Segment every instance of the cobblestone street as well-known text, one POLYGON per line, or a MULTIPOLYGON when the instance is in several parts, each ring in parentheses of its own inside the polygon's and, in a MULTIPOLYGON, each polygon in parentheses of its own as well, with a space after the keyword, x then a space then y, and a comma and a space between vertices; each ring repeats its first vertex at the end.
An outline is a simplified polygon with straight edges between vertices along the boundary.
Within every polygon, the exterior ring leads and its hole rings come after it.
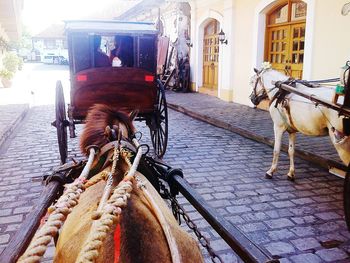
MULTIPOLYGON (((314 262, 344 260, 348 258, 348 240, 350 236, 346 229, 342 209, 342 180, 330 175, 326 172, 303 161, 297 160, 298 173, 296 183, 288 182, 284 175, 289 164, 285 155, 282 156, 280 173, 272 180, 265 180, 263 175, 270 162, 271 149, 226 131, 192 119, 174 111, 170 111, 170 144, 164 160, 173 166, 183 168, 186 179, 223 216, 238 227, 257 244, 267 249, 271 254, 285 258, 282 262, 314 262)), ((2 172, 0 183, 0 207, 1 211, 0 224, 1 231, 0 240, 3 249, 24 217, 32 208, 41 190, 41 176, 59 164, 59 160, 55 130, 50 126, 54 113, 54 106, 40 106, 32 109, 13 139, 9 147, 1 154, 0 161, 2 172)), ((210 239, 214 249, 220 253, 226 262, 236 262, 237 258, 228 247, 195 211, 190 205, 185 206, 200 227, 210 239)), ((71 147, 71 157, 76 152, 77 138, 68 143, 71 147)), ((143 133, 148 134, 147 130, 143 133)))
MULTIPOLYGON (((255 243, 283 262, 350 262, 350 235, 345 225, 342 203, 342 188, 343 180, 331 175, 327 171, 296 157, 296 179, 294 183, 286 179, 289 163, 286 154, 282 153, 278 172, 271 181, 264 178, 265 172, 271 164, 272 151, 270 147, 250 140, 233 133, 191 118, 180 113, 170 110, 169 115, 170 119, 169 144, 164 160, 173 167, 183 169, 185 177, 207 202, 255 243)), ((53 105, 33 106, 20 125, 0 150, 0 252, 4 249, 20 224, 33 207, 42 189, 41 180, 43 175, 59 164, 59 156, 55 129, 50 126, 55 114, 53 105)), ((180 197, 181 202, 203 232, 210 240, 213 247, 222 257, 225 262, 241 262, 228 246, 187 202, 184 198, 180 197)), ((78 137, 69 141, 69 156, 81 158, 77 150, 78 137)), ((136 124, 144 134, 143 141, 149 143, 149 130, 142 124, 136 124)), ((51 262, 53 247, 47 253, 45 262, 51 262)), ((205 251, 206 262, 211 262, 205 251)), ((80 124, 78 131, 82 128, 80 124)))

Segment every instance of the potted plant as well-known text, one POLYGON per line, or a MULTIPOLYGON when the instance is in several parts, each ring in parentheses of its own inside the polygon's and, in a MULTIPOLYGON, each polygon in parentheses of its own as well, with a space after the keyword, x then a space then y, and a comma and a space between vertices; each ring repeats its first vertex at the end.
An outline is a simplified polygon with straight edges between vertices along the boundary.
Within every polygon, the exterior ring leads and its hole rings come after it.
POLYGON ((11 52, 7 52, 4 56, 2 60, 3 62, 4 68, 9 71, 15 73, 18 69, 19 63, 19 59, 17 55, 11 52))
POLYGON ((0 71, 0 77, 2 84, 4 88, 8 88, 11 87, 12 82, 11 81, 12 77, 13 79, 14 73, 10 71, 6 70, 8 69, 3 69, 1 70, 0 71))
POLYGON ((14 76, 17 70, 22 68, 22 64, 19 57, 16 54, 9 52, 7 53, 6 53, 2 60, 2 61, 4 68, 0 70, 0 75, 1 81, 4 87, 6 87, 6 88, 11 86, 11 80, 14 76))

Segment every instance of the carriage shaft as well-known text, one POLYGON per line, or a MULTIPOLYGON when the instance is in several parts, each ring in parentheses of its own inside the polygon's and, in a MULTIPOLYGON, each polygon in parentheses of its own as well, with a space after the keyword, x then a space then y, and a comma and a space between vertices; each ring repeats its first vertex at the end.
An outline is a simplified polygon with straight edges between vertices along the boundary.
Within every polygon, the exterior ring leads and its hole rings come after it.
POLYGON ((338 111, 340 115, 343 115, 347 117, 350 117, 350 109, 347 107, 342 106, 316 96, 313 94, 302 92, 296 88, 293 87, 282 83, 280 82, 276 82, 275 84, 277 88, 293 93, 300 96, 308 99, 316 104, 321 104, 321 105, 332 109, 338 111))

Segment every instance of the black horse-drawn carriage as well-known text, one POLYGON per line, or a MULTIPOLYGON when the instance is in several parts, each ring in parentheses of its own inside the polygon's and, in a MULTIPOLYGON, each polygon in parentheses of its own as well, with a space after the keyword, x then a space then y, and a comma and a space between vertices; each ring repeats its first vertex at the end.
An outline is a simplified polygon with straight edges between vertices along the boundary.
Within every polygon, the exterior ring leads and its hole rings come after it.
POLYGON ((95 104, 106 104, 118 110, 129 111, 137 109, 139 112, 136 120, 145 121, 150 130, 151 138, 155 153, 158 157, 162 157, 166 151, 168 136, 168 122, 167 107, 163 85, 157 78, 157 45, 158 33, 152 23, 104 21, 66 21, 66 28, 70 66, 70 81, 71 85, 70 98, 70 104, 68 104, 68 119, 67 119, 63 89, 60 81, 57 82, 56 91, 56 119, 53 124, 57 129, 59 148, 62 163, 66 162, 68 150, 67 139, 67 126, 71 138, 75 137, 75 125, 83 123, 89 108, 95 104), (128 64, 120 64, 116 66, 111 57, 106 56, 114 50, 118 50, 119 56, 124 58, 128 55, 128 64), (101 62, 101 57, 105 59, 101 62))

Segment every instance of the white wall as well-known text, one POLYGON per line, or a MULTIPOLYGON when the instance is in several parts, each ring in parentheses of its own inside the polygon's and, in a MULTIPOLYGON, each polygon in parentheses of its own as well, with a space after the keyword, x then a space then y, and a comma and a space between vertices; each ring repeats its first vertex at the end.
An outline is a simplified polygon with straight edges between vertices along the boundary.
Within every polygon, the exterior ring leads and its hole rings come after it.
MULTIPOLYGON (((191 51, 191 68, 192 80, 197 91, 202 83, 202 71, 203 29, 206 22, 210 18, 217 19, 225 33, 228 40, 228 45, 220 45, 219 70, 219 97, 229 101, 233 95, 233 101, 243 104, 250 105, 248 97, 251 91, 249 84, 250 78, 253 74, 253 68, 261 65, 264 57, 265 29, 265 16, 267 11, 282 0, 196 0, 191 2, 191 38, 194 45, 191 51)), ((303 75, 303 79, 318 79, 338 76, 342 65, 350 58, 350 16, 341 16, 341 7, 348 1, 342 0, 304 0, 308 5, 306 27, 305 53, 303 75)))

